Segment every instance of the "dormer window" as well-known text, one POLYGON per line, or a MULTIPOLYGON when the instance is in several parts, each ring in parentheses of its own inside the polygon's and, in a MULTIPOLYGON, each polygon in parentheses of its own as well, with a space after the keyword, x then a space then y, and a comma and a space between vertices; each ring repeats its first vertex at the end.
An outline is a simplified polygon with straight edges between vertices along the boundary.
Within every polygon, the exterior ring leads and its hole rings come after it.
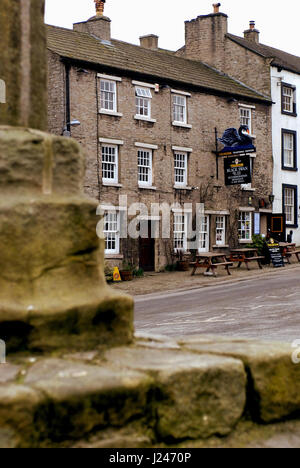
POLYGON ((287 115, 296 116, 296 89, 294 86, 283 83, 282 84, 282 113, 287 115))

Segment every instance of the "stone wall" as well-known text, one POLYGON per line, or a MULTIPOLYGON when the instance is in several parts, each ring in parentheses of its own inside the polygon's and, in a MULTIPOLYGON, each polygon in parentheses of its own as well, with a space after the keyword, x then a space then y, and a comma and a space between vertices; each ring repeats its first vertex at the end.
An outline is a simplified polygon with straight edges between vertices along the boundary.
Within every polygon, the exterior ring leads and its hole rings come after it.
POLYGON ((0 382, 0 447, 114 447, 118 448, 157 447, 248 446, 254 443, 260 444, 274 433, 282 435, 284 431, 299 438, 300 384, 300 366, 292 363, 292 348, 287 344, 265 343, 253 340, 214 337, 202 335, 173 339, 139 334, 133 346, 81 353, 58 354, 54 357, 30 356, 17 356, 1 367, 0 382))
MULTIPOLYGON (((185 88, 192 95, 188 99, 188 123, 192 125, 191 129, 172 126, 171 105, 172 95, 169 88, 160 88, 159 94, 152 91, 152 117, 157 123, 152 123, 135 120, 135 87, 132 83, 132 78, 122 75, 122 82, 117 82, 118 96, 118 110, 122 117, 98 114, 97 100, 100 86, 96 71, 72 66, 70 70, 70 95, 71 117, 80 121, 81 125, 71 129, 72 137, 82 144, 87 155, 85 185, 85 192, 105 205, 119 205, 119 195, 128 195, 128 205, 134 202, 143 202, 150 208, 151 203, 196 203, 204 202, 206 210, 222 210, 229 211, 228 225, 226 242, 231 245, 237 244, 237 220, 239 207, 247 207, 249 196, 253 197, 253 206, 258 210, 259 199, 263 198, 267 200, 272 191, 272 175, 273 167, 271 133, 271 106, 244 101, 230 102, 227 98, 185 88), (223 159, 219 160, 219 179, 216 178, 216 159, 212 152, 215 148, 215 126, 221 136, 226 128, 240 126, 238 103, 250 104, 256 107, 253 113, 253 132, 256 136, 257 156, 254 165, 253 184, 255 191, 247 192, 224 186, 223 159), (104 187, 101 180, 101 146, 97 142, 99 138, 117 139, 124 142, 119 148, 119 179, 120 187, 104 187), (158 149, 153 151, 153 184, 155 190, 142 189, 138 187, 136 142, 158 145, 158 149), (189 154, 188 169, 188 182, 189 190, 174 190, 174 157, 172 146, 192 148, 193 152, 189 154)), ((49 113, 50 131, 55 133, 64 127, 64 113, 60 104, 63 98, 64 88, 62 65, 58 56, 50 53, 49 60, 51 94, 55 93, 55 103, 49 102, 49 113)), ((156 271, 169 262, 166 253, 170 248, 169 243, 159 239, 156 243, 156 271)), ((214 216, 211 220, 211 249, 215 242, 214 216)), ((114 259, 113 264, 119 263, 123 260, 114 259)), ((138 241, 134 249, 138 253, 138 241)), ((126 247, 121 253, 126 253, 126 247)))

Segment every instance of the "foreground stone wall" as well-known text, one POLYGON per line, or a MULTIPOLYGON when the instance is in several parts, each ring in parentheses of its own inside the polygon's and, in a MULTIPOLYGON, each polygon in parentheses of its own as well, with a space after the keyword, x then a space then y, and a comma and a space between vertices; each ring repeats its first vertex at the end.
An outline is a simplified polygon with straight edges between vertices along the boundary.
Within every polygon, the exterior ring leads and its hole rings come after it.
POLYGON ((0 446, 33 447, 53 446, 84 447, 121 447, 206 446, 245 446, 283 431, 300 437, 300 366, 292 363, 290 346, 286 344, 260 342, 201 335, 174 339, 139 334, 131 346, 82 353, 58 354, 54 357, 30 356, 15 356, 9 363, 0 367, 0 446))

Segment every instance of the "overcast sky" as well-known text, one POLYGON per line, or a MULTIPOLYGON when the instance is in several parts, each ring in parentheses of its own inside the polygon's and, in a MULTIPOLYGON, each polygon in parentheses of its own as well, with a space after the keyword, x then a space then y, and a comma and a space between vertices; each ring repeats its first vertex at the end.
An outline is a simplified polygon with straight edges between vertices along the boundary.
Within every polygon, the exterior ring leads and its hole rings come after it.
MULTIPOLYGON (((212 0, 106 0, 105 15, 110 17, 112 21, 112 37, 118 39, 137 44, 139 36, 152 33, 156 34, 160 37, 159 46, 166 49, 175 50, 181 47, 184 43, 184 21, 192 19, 200 15, 212 13, 212 0)), ((261 42, 300 56, 300 27, 299 23, 300 11, 300 0, 272 0, 252 0, 248 1, 234 0, 223 0, 221 10, 229 16, 229 32, 241 36, 244 30, 248 28, 250 20, 256 20, 256 27, 261 31, 261 42)), ((95 14, 94 0, 46 0, 46 22, 50 24, 70 28, 74 22, 84 21, 95 14)))

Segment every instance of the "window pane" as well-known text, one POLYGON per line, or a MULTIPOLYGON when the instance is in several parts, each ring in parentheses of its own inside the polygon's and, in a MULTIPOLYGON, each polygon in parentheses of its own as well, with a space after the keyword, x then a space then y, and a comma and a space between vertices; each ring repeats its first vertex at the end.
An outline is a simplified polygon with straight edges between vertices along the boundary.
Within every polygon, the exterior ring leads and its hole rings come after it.
POLYGON ((114 212, 106 212, 104 216, 104 227, 105 249, 105 253, 119 253, 119 242, 118 219, 118 213, 114 212))
POLYGON ((291 224, 295 224, 295 191, 294 189, 286 188, 284 192, 285 208, 286 219, 286 223, 291 224))
POLYGON ((240 212, 239 223, 239 239, 242 240, 247 240, 251 241, 252 239, 252 217, 251 212, 240 212))
POLYGON ((101 80, 100 84, 101 94, 101 109, 113 111, 116 111, 116 83, 112 81, 101 80))
POLYGON ((149 117, 150 119, 151 115, 151 107, 150 100, 148 99, 137 97, 136 98, 136 114, 140 116, 149 117))
POLYGON ((293 112, 294 91, 292 88, 283 86, 283 110, 286 112, 293 112))
POLYGON ((143 150, 139 150, 138 153, 138 179, 139 183, 143 184, 152 185, 152 153, 151 151, 143 150))
POLYGON ((185 250, 187 239, 186 226, 185 219, 185 215, 174 215, 174 249, 177 250, 185 250))
POLYGON ((252 114, 251 109, 241 108, 240 109, 240 125, 244 125, 248 126, 251 134, 252 131, 252 114))
POLYGON ((103 179, 107 179, 113 181, 117 181, 118 177, 117 176, 117 147, 113 146, 102 146, 102 177, 103 179))
POLYGON ((186 98, 185 96, 173 95, 173 121, 179 122, 186 123, 187 120, 186 115, 186 98))
POLYGON ((284 166, 287 167, 294 167, 294 137, 292 134, 286 133, 285 132, 283 140, 284 148, 284 166))
POLYGON ((178 185, 186 185, 187 181, 187 154, 185 153, 175 153, 174 156, 174 160, 175 180, 175 184, 178 185))

